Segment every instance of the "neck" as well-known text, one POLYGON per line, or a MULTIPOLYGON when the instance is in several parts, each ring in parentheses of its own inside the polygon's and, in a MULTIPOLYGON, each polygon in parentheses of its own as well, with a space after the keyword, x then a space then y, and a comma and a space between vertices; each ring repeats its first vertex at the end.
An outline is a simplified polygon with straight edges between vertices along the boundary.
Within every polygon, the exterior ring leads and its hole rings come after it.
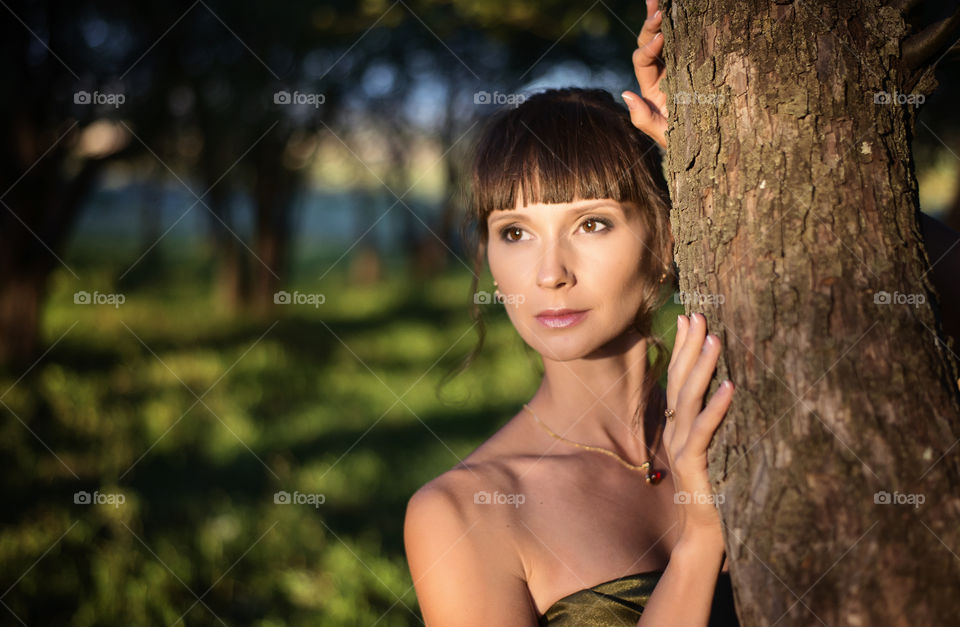
POLYGON ((538 390, 528 405, 549 428, 563 437, 580 443, 607 448, 632 463, 638 464, 649 459, 647 446, 653 446, 657 420, 647 406, 651 399, 644 398, 642 389, 645 378, 650 375, 647 365, 647 353, 649 345, 646 339, 635 333, 626 333, 589 356, 574 360, 560 362, 543 357, 544 377, 538 390), (636 427, 634 417, 640 411, 640 425, 636 427))

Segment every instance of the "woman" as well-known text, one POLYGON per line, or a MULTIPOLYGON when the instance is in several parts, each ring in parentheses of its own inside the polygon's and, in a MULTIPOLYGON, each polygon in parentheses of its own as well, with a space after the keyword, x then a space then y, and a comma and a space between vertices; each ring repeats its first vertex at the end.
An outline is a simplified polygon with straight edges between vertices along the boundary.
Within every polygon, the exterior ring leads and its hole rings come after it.
MULTIPOLYGON (((725 563, 722 527, 707 474, 706 447, 733 399, 733 385, 725 381, 704 408, 704 397, 721 351, 718 338, 708 335, 703 315, 679 316, 665 391, 658 383, 667 356, 650 322, 661 301, 663 283, 674 281, 667 189, 652 142, 632 124, 628 112, 603 90, 550 90, 496 116, 479 143, 474 169, 474 215, 480 235, 479 264, 485 254, 509 318, 526 343, 541 354, 545 372, 539 389, 521 411, 459 464, 419 489, 408 504, 405 526, 405 549, 426 625, 705 625, 714 603, 734 623, 725 563), (647 360, 650 347, 660 347, 653 365, 647 360), (726 595, 714 595, 720 578, 726 595)), ((659 13, 646 21, 640 44, 651 42, 659 29, 659 13)))

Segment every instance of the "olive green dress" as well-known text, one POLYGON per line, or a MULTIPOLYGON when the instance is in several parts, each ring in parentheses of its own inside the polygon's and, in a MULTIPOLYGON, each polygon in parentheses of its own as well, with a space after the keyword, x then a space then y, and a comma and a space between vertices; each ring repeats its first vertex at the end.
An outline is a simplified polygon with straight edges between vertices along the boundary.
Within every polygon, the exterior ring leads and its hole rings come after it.
MULTIPOLYGON (((555 627, 592 627, 635 626, 663 570, 658 570, 629 575, 596 585, 567 595, 549 607, 539 621, 539 625, 555 627)), ((730 578, 728 572, 721 572, 716 586, 709 626, 739 626, 735 612, 730 578)))

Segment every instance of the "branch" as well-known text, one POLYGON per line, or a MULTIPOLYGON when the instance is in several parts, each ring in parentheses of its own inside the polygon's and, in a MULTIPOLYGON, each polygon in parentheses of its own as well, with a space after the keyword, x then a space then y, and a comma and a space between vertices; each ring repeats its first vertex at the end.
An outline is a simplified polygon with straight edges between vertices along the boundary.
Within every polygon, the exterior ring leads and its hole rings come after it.
POLYGON ((907 38, 903 45, 903 60, 906 67, 912 70, 917 69, 945 46, 957 33, 960 22, 960 10, 950 16, 929 26, 922 31, 907 38))

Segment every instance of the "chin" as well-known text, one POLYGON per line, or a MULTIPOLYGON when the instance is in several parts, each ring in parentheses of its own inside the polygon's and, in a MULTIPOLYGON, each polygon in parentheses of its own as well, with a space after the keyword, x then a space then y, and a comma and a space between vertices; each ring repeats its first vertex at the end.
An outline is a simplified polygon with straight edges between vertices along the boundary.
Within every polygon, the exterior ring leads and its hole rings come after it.
POLYGON ((525 343, 539 353, 543 358, 559 362, 563 362, 581 359, 588 356, 602 346, 602 342, 598 341, 598 338, 591 338, 585 333, 564 332, 553 337, 542 335, 530 338, 524 337, 525 343))

